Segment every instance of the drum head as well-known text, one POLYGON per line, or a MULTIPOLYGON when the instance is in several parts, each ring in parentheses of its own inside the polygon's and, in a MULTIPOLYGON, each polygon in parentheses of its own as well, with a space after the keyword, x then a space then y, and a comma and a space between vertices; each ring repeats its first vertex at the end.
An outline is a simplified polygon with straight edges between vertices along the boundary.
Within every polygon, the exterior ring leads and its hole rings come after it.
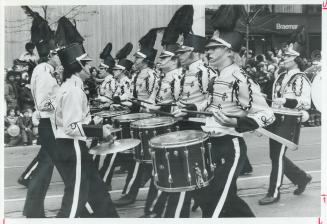
POLYGON ((150 118, 155 116, 154 114, 146 113, 131 113, 133 114, 129 114, 117 116, 113 119, 116 120, 118 120, 120 122, 131 122, 135 120, 146 119, 146 118, 150 118))
POLYGON ((20 131, 20 130, 19 126, 15 125, 10 125, 7 130, 7 131, 10 136, 15 137, 19 135, 20 131))
POLYGON ((311 89, 311 93, 312 101, 314 105, 318 111, 321 111, 321 90, 322 78, 321 73, 318 73, 315 77, 312 83, 311 89))
POLYGON ((105 117, 112 117, 124 114, 126 114, 130 111, 126 110, 121 110, 119 111, 103 111, 95 113, 94 112, 94 116, 105 117))
POLYGON ((167 125, 171 125, 175 123, 176 121, 174 118, 170 117, 155 117, 153 118, 149 118, 136 121, 135 121, 131 123, 131 127, 140 128, 149 128, 162 126, 167 125))
POLYGON ((157 136, 151 139, 149 143, 151 147, 165 148, 169 148, 181 146, 185 146, 204 141, 208 138, 209 138, 209 134, 206 133, 201 131, 193 130, 186 130, 182 131, 178 131, 165 134, 157 136))

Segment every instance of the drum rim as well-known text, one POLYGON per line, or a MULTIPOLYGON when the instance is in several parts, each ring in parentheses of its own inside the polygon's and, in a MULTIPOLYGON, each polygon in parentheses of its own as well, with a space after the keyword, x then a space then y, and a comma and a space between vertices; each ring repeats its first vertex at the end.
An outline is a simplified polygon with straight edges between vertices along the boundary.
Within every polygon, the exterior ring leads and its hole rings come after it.
MULTIPOLYGON (((188 191, 192 191, 196 189, 198 187, 195 185, 193 185, 185 187, 181 187, 169 188, 163 187, 158 185, 157 181, 154 181, 155 186, 160 190, 167 192, 177 192, 188 191)), ((213 175, 209 180, 205 181, 204 184, 203 188, 209 186, 210 181, 215 177, 213 175)))
POLYGON ((154 117, 132 121, 130 125, 131 128, 140 129, 150 129, 158 127, 162 127, 174 125, 177 121, 174 118, 166 116, 167 117, 154 117), (137 123, 143 121, 141 120, 157 119, 160 118, 169 118, 165 121, 162 121, 167 123, 159 123, 147 125, 143 125, 143 126, 137 124, 137 123))
POLYGON ((124 115, 129 113, 129 110, 123 110, 119 111, 100 111, 93 114, 94 116, 105 117, 112 117, 117 116, 124 115), (112 114, 109 113, 111 112, 117 112, 112 114), (108 113, 110 114, 106 114, 104 116, 104 113, 108 113))
POLYGON ((186 147, 188 146, 197 144, 205 141, 209 139, 210 137, 209 133, 203 132, 204 131, 194 130, 181 130, 183 131, 179 131, 167 133, 159 135, 158 135, 154 137, 149 140, 149 146, 150 148, 165 149, 169 149, 179 147, 181 146, 186 147), (169 145, 159 145, 156 143, 152 143, 153 139, 161 137, 161 136, 173 133, 180 132, 185 132, 187 131, 191 131, 204 133, 205 135, 203 138, 194 140, 193 141, 176 143, 176 142, 168 144, 169 145))
POLYGON ((129 114, 125 114, 117 116, 115 116, 114 121, 117 121, 121 123, 126 122, 131 122, 135 121, 149 118, 154 117, 155 117, 155 114, 147 113, 131 113, 129 114), (141 118, 125 119, 127 118, 123 119, 125 118, 119 118, 123 116, 133 115, 135 114, 141 114, 145 115, 143 114, 152 115, 149 117, 141 118))
POLYGON ((298 116, 302 116, 302 112, 301 111, 293 110, 282 108, 272 108, 274 114, 289 115, 298 116))

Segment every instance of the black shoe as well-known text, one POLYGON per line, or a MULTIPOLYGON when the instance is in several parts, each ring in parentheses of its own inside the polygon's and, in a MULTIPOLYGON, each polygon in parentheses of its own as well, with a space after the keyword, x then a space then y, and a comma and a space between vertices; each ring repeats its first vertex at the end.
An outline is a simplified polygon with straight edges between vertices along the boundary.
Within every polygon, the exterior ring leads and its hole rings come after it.
POLYGON ((259 200, 259 205, 266 205, 274 203, 279 201, 280 197, 278 196, 279 197, 275 197, 268 195, 265 196, 265 197, 259 200))
POLYGON ((17 180, 18 183, 26 187, 28 187, 30 179, 24 179, 22 176, 18 178, 20 179, 17 180))
POLYGON ((240 175, 241 176, 245 175, 249 175, 252 174, 253 170, 253 169, 251 166, 250 168, 244 169, 241 170, 240 175))
POLYGON ((122 197, 117 200, 113 202, 117 207, 123 206, 131 204, 135 202, 135 197, 133 196, 131 196, 127 194, 127 195, 122 196, 122 197))
POLYGON ((298 185, 296 190, 293 191, 294 195, 299 195, 303 193, 305 191, 307 184, 311 182, 312 178, 312 176, 308 174, 307 173, 306 179, 303 183, 298 185))

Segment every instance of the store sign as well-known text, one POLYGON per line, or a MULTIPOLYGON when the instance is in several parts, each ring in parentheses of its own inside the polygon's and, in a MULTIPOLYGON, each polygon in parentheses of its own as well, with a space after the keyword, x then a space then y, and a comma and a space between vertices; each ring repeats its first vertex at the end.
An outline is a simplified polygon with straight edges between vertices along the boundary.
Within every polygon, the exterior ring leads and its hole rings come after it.
POLYGON ((296 30, 298 26, 299 25, 291 24, 284 24, 276 23, 276 29, 279 30, 296 30))

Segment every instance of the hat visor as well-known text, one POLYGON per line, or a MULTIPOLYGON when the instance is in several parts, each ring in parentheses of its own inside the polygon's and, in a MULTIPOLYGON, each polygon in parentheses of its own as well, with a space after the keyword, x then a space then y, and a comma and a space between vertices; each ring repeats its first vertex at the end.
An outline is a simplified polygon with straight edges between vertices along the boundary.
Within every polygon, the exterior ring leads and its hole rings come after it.
POLYGON ((116 64, 113 68, 113 70, 124 70, 127 69, 123 66, 116 64))
POLYGON ((216 48, 216 47, 225 46, 224 44, 215 40, 209 40, 209 42, 205 47, 205 49, 216 48))
POLYGON ((77 61, 92 61, 92 60, 87 54, 87 53, 84 54, 76 58, 77 61))
POLYGON ((146 55, 140 52, 141 51, 136 51, 138 52, 135 52, 134 56, 137 57, 142 58, 146 58, 146 55))
POLYGON ((192 51, 195 49, 193 47, 185 46, 184 45, 180 47, 175 51, 175 54, 180 54, 188 51, 192 51))

